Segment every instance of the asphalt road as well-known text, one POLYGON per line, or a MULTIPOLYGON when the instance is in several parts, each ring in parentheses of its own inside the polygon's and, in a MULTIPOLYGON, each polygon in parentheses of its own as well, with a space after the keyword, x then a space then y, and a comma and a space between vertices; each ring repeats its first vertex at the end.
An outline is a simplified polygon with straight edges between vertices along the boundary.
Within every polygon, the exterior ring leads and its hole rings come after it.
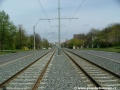
MULTIPOLYGON (((34 53, 34 51, 25 51, 21 52, 13 53, 8 54, 0 55, 0 65, 3 64, 7 63, 8 62, 12 61, 19 58, 24 57, 26 56, 34 53)), ((35 52, 37 52, 36 50, 35 52)))
POLYGON ((102 51, 88 50, 77 50, 80 52, 91 54, 103 57, 117 61, 119 61, 120 63, 120 53, 110 52, 102 51))

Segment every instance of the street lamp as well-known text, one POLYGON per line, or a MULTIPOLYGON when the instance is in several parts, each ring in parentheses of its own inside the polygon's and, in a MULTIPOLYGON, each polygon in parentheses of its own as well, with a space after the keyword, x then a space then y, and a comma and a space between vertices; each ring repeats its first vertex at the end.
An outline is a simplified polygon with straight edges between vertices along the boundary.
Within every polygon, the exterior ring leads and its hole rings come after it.
POLYGON ((34 38, 34 51, 36 49, 35 44, 35 26, 33 26, 34 38))
POLYGON ((58 0, 58 17, 59 21, 58 19, 59 26, 58 31, 58 55, 60 55, 61 48, 60 41, 60 0, 58 0))
POLYGON ((40 19, 39 19, 35 25, 33 26, 34 38, 34 51, 36 49, 35 44, 35 28, 38 23, 39 23, 40 19))

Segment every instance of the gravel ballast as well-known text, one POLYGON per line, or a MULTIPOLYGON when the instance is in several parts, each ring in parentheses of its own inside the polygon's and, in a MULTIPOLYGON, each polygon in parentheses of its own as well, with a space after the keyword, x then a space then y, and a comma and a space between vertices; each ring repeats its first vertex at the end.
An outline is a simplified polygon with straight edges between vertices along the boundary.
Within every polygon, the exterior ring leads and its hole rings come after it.
POLYGON ((91 54, 95 55, 106 58, 111 59, 115 61, 116 61, 120 62, 120 53, 114 52, 101 51, 89 50, 76 50, 74 51, 79 51, 79 52, 91 54))
POLYGON ((1 83, 12 76, 13 75, 28 65, 32 62, 40 57, 49 51, 51 50, 43 50, 41 51, 40 51, 36 53, 34 54, 36 55, 32 55, 26 58, 19 60, 17 60, 11 63, 4 65, 0 67, 0 83, 1 83))
POLYGON ((119 76, 120 74, 120 63, 115 62, 107 59, 95 56, 85 53, 84 53, 79 50, 77 50, 67 49, 67 50, 72 52, 87 59, 105 68, 113 72, 118 74, 119 76))
POLYGON ((49 72, 46 83, 44 86, 45 87, 41 90, 75 90, 75 87, 86 87, 85 83, 83 82, 79 74, 79 73, 76 72, 74 68, 66 57, 62 51, 62 54, 60 55, 55 55, 55 56, 52 62, 52 65, 49 72))

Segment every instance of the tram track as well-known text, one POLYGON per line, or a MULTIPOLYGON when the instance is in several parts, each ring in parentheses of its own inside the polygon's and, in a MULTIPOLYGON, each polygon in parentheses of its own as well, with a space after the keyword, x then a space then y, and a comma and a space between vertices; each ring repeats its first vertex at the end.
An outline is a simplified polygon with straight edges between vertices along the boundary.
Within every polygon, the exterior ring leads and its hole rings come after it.
POLYGON ((107 69, 109 71, 111 71, 118 75, 120 75, 120 65, 119 58, 118 57, 120 56, 116 55, 116 60, 114 56, 115 55, 110 55, 112 56, 111 57, 113 56, 114 58, 115 59, 111 58, 110 57, 106 58, 104 54, 104 56, 99 55, 95 55, 98 53, 96 51, 96 54, 92 53, 90 55, 88 50, 88 52, 84 52, 80 50, 76 50, 64 49, 69 51, 73 53, 74 53, 79 56, 81 56, 81 58, 83 58, 95 63, 100 66, 107 69))
MULTIPOLYGON (((105 89, 109 87, 111 88, 117 89, 119 90, 120 88, 120 76, 100 66, 92 62, 91 62, 88 60, 82 57, 80 57, 80 56, 68 51, 64 50, 64 52, 74 63, 82 72, 80 72, 81 76, 82 77, 86 78, 84 79, 87 85, 92 87, 96 87, 101 90, 107 90, 109 89, 105 89)), ((110 89, 112 90, 114 89, 110 89)))
POLYGON ((56 50, 52 51, 44 55, 30 64, 20 71, 14 75, 12 76, 8 79, 4 81, 4 82, 0 84, 0 90, 24 90, 22 89, 27 90, 36 90, 36 89, 40 83, 41 80, 44 75, 44 72, 45 74, 47 68, 50 63, 50 62, 54 55, 55 51, 56 50))
POLYGON ((83 52, 86 54, 87 54, 97 57, 105 59, 109 61, 109 60, 117 63, 120 63, 120 61, 115 60, 107 57, 102 56, 89 53, 83 52))

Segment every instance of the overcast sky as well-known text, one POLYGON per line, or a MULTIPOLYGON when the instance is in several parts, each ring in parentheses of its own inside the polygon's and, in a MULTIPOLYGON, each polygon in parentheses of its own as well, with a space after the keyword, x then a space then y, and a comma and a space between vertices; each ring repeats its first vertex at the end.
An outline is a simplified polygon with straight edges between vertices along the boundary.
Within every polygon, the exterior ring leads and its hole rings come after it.
MULTIPOLYGON (((70 19, 61 19, 61 41, 65 41, 67 39, 71 39, 73 36, 73 34, 83 33, 87 33, 92 28, 96 28, 101 29, 105 27, 110 24, 115 23, 120 23, 120 4, 119 0, 85 0, 81 7, 79 8, 79 7, 84 0, 60 0, 61 8, 61 18, 72 18, 74 15, 74 18, 80 18, 78 19, 72 19, 70 23, 70 19), (77 9, 78 11, 76 14, 77 9)), ((46 16, 51 19, 52 18, 58 18, 58 0, 0 0, 0 11, 4 10, 10 16, 10 20, 13 21, 15 25, 17 25, 22 24, 28 34, 33 34, 33 26, 37 23, 40 18, 42 19, 46 19, 46 16), (40 1, 43 7, 44 11, 42 9, 39 2, 40 1), (45 10, 46 15, 44 13, 45 10)), ((42 38, 44 37, 45 38, 49 40, 49 42, 57 42, 58 40, 58 19, 54 19, 56 20, 50 20, 50 22, 47 20, 41 20, 36 26, 36 32, 39 33, 42 38)))

